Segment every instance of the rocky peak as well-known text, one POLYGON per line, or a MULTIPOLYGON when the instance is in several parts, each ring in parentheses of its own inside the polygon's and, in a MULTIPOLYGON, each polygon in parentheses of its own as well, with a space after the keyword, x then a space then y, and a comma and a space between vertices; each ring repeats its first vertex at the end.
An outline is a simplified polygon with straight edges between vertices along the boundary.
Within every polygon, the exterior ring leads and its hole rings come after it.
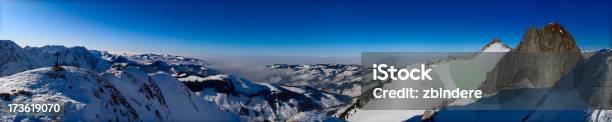
POLYGON ((529 28, 523 37, 520 43, 514 52, 564 52, 579 53, 580 51, 576 43, 574 38, 571 36, 570 32, 566 31, 564 27, 560 23, 553 22, 546 25, 540 29, 533 27, 529 28))
POLYGON ((553 22, 540 29, 532 27, 528 29, 517 48, 512 50, 501 59, 493 70, 487 74, 487 80, 484 85, 484 89, 485 93, 491 93, 501 89, 514 88, 534 87, 538 88, 545 87, 549 87, 553 85, 565 75, 573 68, 578 65, 582 64, 584 60, 581 55, 580 50, 576 44, 575 40, 568 31, 566 31, 562 25, 553 22))
POLYGON ((495 43, 501 43, 501 40, 498 38, 494 38, 488 45, 495 43))

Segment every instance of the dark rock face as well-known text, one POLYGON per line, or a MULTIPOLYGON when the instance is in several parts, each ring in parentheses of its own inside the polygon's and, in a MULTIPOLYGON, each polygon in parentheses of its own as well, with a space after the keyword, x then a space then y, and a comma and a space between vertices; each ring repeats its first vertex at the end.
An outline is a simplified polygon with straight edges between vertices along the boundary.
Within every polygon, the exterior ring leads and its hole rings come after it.
POLYGON ((565 30, 564 27, 557 23, 550 23, 541 29, 537 29, 532 27, 528 29, 526 33, 518 46, 514 52, 554 52, 559 53, 563 52, 568 53, 579 53, 580 51, 576 44, 575 40, 568 31, 565 30))
POLYGON ((486 93, 493 93, 500 89, 525 88, 534 88, 549 87, 553 85, 564 76, 573 68, 578 65, 582 64, 584 59, 581 55, 580 50, 577 46, 573 37, 558 23, 550 23, 541 29, 529 28, 523 37, 519 45, 508 53, 501 59, 493 70, 487 73, 487 81, 484 82, 483 87, 483 91, 486 93))

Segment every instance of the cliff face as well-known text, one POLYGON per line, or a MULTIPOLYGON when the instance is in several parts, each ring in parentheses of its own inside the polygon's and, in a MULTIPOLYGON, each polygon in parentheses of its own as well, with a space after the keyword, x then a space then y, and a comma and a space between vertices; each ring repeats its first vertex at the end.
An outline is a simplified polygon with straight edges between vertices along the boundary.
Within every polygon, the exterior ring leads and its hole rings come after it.
POLYGON ((533 88, 550 87, 563 76, 569 72, 574 67, 583 63, 583 59, 574 39, 569 32, 564 29, 559 23, 551 23, 540 29, 529 28, 523 37, 519 45, 504 56, 492 71, 487 73, 487 79, 483 85, 483 90, 487 93, 493 93, 500 89, 525 88, 533 88))
POLYGON ((575 40, 570 33, 565 30, 563 26, 558 23, 550 23, 541 29, 537 29, 532 27, 528 29, 520 43, 514 52, 543 52, 564 53, 579 53, 580 51, 576 44, 575 40))

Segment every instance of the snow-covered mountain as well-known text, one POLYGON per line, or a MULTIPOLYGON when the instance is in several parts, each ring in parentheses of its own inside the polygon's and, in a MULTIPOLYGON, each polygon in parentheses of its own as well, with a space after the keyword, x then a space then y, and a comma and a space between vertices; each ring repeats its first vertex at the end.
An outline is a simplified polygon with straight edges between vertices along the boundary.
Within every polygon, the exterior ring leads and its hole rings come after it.
MULTIPOLYGON (((83 47, 46 46, 42 47, 21 47, 10 40, 0 40, 0 100, 0 105, 5 106, 11 103, 54 101, 65 104, 67 115, 59 117, 45 117, 19 116, 0 111, 0 121, 38 120, 49 121, 57 120, 64 121, 191 121, 199 120, 220 121, 331 121, 354 120, 361 121, 394 120, 400 121, 405 120, 498 120, 502 118, 506 120, 597 120, 610 121, 612 111, 594 108, 563 111, 551 111, 544 109, 549 105, 581 99, 572 97, 575 92, 557 87, 561 84, 586 84, 611 85, 610 67, 612 49, 598 51, 592 56, 581 56, 587 60, 551 60, 551 58, 505 58, 508 54, 529 52, 576 53, 580 52, 569 32, 557 23, 552 23, 541 29, 530 28, 518 48, 512 49, 496 38, 467 59, 443 58, 426 63, 439 73, 441 84, 434 85, 447 89, 463 88, 476 89, 491 76, 500 75, 513 75, 505 77, 493 77, 500 79, 529 79, 530 75, 515 75, 519 70, 513 68, 529 65, 517 64, 500 66, 496 63, 501 60, 530 62, 535 61, 542 63, 542 69, 559 65, 559 71, 542 79, 559 79, 554 81, 545 81, 543 87, 551 84, 552 88, 531 88, 505 89, 498 94, 510 94, 518 91, 537 95, 559 92, 530 102, 536 103, 541 102, 540 108, 532 110, 508 111, 490 111, 486 110, 468 111, 457 111, 446 108, 447 104, 453 107, 470 107, 479 101, 475 99, 465 100, 449 100, 433 104, 432 110, 363 110, 362 108, 370 104, 371 94, 361 95, 363 78, 367 75, 362 66, 338 64, 304 64, 298 65, 276 64, 266 67, 275 74, 266 77, 265 81, 253 82, 247 79, 215 70, 213 65, 203 60, 180 56, 151 54, 133 55, 117 55, 102 51, 89 50, 83 47), (453 72, 461 72, 462 77, 451 77, 453 72), (494 72, 486 73, 494 69, 512 73, 494 72), (57 64, 62 67, 52 67, 57 64)), ((594 88, 578 92, 593 100, 589 105, 612 106, 609 100, 612 94, 607 88, 594 88)), ((375 85, 383 87, 399 86, 390 81, 364 85, 375 85)), ((405 83, 426 84, 423 82, 401 81, 405 83)))
POLYGON ((307 86, 288 86, 265 83, 254 83, 248 80, 228 75, 214 75, 202 78, 196 76, 178 77, 181 81, 199 96, 209 101, 213 101, 219 105, 221 109, 231 111, 239 114, 244 119, 262 121, 284 121, 302 112, 311 112, 334 113, 340 107, 350 102, 350 97, 323 92, 307 86))
POLYGON ((83 47, 74 47, 68 48, 61 46, 28 47, 23 48, 19 46, 13 42, 9 40, 0 40, 0 58, 0 66, 3 69, 0 69, 0 76, 4 76, 20 72, 31 69, 37 68, 54 66, 56 62, 60 65, 67 66, 73 66, 93 70, 97 72, 101 72, 107 70, 111 65, 108 61, 103 59, 99 53, 94 53, 97 51, 90 51, 83 47))
POLYGON ((203 120, 282 121, 292 118, 296 120, 302 120, 306 117, 326 118, 331 119, 329 115, 342 106, 350 102, 351 98, 347 96, 330 93, 306 86, 288 86, 276 84, 260 83, 255 83, 239 77, 222 73, 208 67, 209 63, 202 60, 178 56, 149 54, 137 55, 117 55, 106 52, 89 50, 83 47, 73 47, 69 48, 61 46, 28 47, 22 48, 10 40, 0 41, 1 70, 0 87, 1 104, 5 106, 11 103, 38 101, 55 101, 66 104, 66 115, 62 117, 37 117, 19 116, 3 113, 0 120, 58 120, 69 121, 73 120, 96 121, 105 119, 117 121, 174 121, 203 120), (57 64, 64 68, 51 67, 57 64))
POLYGON ((5 77, 0 78, 0 94, 4 94, 0 104, 5 105, 12 103, 27 103, 36 102, 47 103, 51 102, 63 104, 65 113, 64 116, 54 117, 43 117, 21 116, 11 115, 7 112, 0 112, 0 120, 6 121, 13 120, 38 120, 51 121, 55 120, 72 121, 155 121, 202 120, 235 120, 231 113, 222 112, 211 102, 204 101, 191 92, 184 86, 167 74, 158 74, 148 75, 136 68, 114 69, 104 73, 97 73, 91 70, 73 67, 51 68, 48 67, 30 70, 5 77))
POLYGON ((267 80, 271 83, 276 83, 285 85, 290 86, 309 86, 321 90, 329 92, 338 94, 347 95, 353 97, 359 96, 361 91, 359 84, 360 84, 365 74, 361 71, 363 67, 359 65, 341 64, 318 64, 314 65, 306 64, 297 65, 277 64, 273 64, 266 67, 270 70, 277 73, 271 76, 267 76, 267 80))
POLYGON ((105 56, 114 64, 113 67, 136 66, 141 68, 150 73, 161 72, 170 73, 188 87, 191 91, 196 93, 201 98, 207 101, 215 102, 222 110, 232 112, 239 115, 243 120, 270 121, 284 121, 301 112, 306 112, 317 111, 325 113, 333 113, 341 106, 348 104, 352 98, 347 96, 321 91, 309 86, 294 86, 272 83, 255 83, 249 80, 235 76, 224 74, 210 68, 210 64, 206 63, 205 61, 178 56, 164 55, 146 54, 144 55, 135 55, 127 56, 109 55, 105 56))

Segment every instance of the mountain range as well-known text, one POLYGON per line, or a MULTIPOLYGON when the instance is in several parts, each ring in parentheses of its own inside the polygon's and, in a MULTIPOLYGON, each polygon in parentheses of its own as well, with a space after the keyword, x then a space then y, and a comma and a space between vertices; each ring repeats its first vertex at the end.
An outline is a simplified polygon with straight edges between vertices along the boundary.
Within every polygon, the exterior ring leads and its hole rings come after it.
POLYGON ((208 67, 210 63, 197 59, 178 56, 149 54, 135 55, 117 55, 106 52, 91 50, 81 47, 46 46, 42 47, 21 47, 9 40, 1 40, 1 46, 2 66, 0 82, 0 94, 3 98, 0 103, 4 104, 24 102, 39 102, 52 101, 65 104, 66 115, 59 117, 48 117, 16 116, 4 111, 0 116, 3 120, 42 120, 46 121, 61 120, 75 120, 96 121, 101 120, 124 121, 177 121, 200 120, 228 120, 273 121, 311 119, 310 116, 324 120, 339 120, 326 115, 339 107, 351 101, 349 96, 330 93, 306 86, 287 86, 279 84, 255 83, 239 77, 221 73, 208 67), (58 64, 60 68, 53 67, 58 64))
MULTIPOLYGON (((496 120, 500 118, 514 120, 546 120, 557 119, 580 120, 611 120, 611 111, 591 108, 563 111, 550 111, 546 108, 559 103, 553 102, 565 99, 590 100, 589 105, 599 105, 601 109, 612 105, 608 100, 612 93, 606 87, 581 89, 569 93, 566 85, 609 85, 612 77, 609 75, 612 50, 605 49, 586 54, 579 48, 571 34, 558 23, 552 23, 540 28, 529 28, 518 46, 514 50, 496 38, 490 42, 468 59, 444 58, 427 63, 440 69, 460 64, 468 66, 479 65, 462 71, 473 73, 468 75, 479 81, 443 81, 443 87, 451 89, 461 87, 480 88, 492 99, 502 95, 520 92, 543 94, 533 103, 538 103, 533 110, 509 111, 482 110, 478 111, 457 111, 450 108, 471 107, 488 98, 473 100, 448 100, 436 105, 432 110, 383 111, 363 110, 370 102, 372 95, 360 93, 370 89, 362 89, 366 74, 363 66, 352 64, 270 64, 265 69, 276 73, 265 76, 265 82, 254 82, 242 77, 215 70, 213 64, 204 60, 180 56, 151 54, 121 55, 78 47, 51 46, 35 47, 22 47, 9 40, 0 40, 0 101, 0 105, 31 102, 55 102, 64 104, 66 114, 62 116, 26 116, 16 115, 6 112, 0 112, 0 121, 188 121, 202 120, 217 121, 297 121, 394 120, 483 120, 496 120), (581 94, 587 98, 566 97, 568 93, 581 94)), ((382 83, 374 85, 390 86, 394 83, 382 83)), ((578 101, 566 101, 570 104, 578 101)))

